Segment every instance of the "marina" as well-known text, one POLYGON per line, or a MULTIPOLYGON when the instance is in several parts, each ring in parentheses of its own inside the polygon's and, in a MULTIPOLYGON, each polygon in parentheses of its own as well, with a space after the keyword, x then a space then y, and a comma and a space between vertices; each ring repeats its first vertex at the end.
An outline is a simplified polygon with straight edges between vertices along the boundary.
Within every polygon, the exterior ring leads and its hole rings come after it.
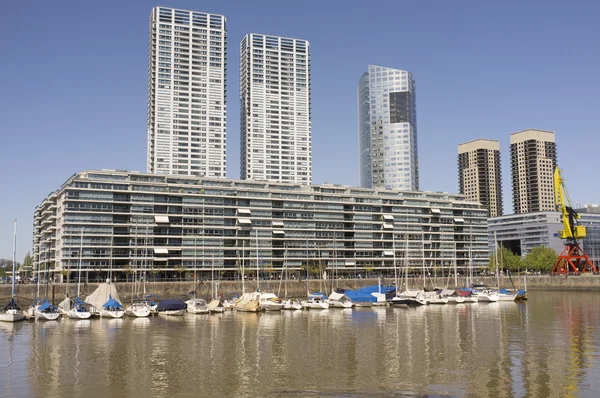
POLYGON ((600 369, 600 340, 596 331, 600 315, 595 309, 600 305, 600 298, 592 292, 538 292, 527 302, 502 302, 468 305, 432 305, 412 308, 378 307, 297 311, 264 312, 260 315, 233 311, 212 315, 186 314, 182 316, 80 320, 65 318, 59 321, 0 323, 0 368, 6 381, 0 392, 1 396, 78 396, 91 392, 107 395, 183 396, 193 394, 204 396, 400 396, 406 395, 519 397, 524 396, 594 396, 600 385, 595 375, 600 369))

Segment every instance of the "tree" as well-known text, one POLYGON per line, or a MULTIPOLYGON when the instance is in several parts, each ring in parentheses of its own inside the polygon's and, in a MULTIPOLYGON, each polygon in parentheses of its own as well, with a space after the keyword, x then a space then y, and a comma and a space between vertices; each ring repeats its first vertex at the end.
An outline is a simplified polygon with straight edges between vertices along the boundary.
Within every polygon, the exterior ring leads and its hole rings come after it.
MULTIPOLYGON (((310 260, 309 262, 309 266, 308 270, 310 275, 317 276, 321 274, 321 267, 319 262, 315 260, 310 260)), ((303 275, 306 275, 306 264, 303 264, 301 268, 302 272, 303 270, 303 275)))
POLYGON ((30 254, 30 252, 27 252, 24 258, 23 263, 23 267, 33 267, 33 259, 30 254))
MULTIPOLYGON (((514 254, 511 250, 507 248, 501 247, 498 251, 498 255, 497 257, 499 270, 509 270, 517 273, 520 269, 524 268, 523 262, 521 256, 514 254)), ((496 252, 492 252, 489 259, 488 267, 490 271, 495 272, 496 268, 496 252)))
POLYGON ((527 269, 535 271, 550 271, 556 263, 558 257, 556 253, 553 249, 541 246, 533 248, 530 253, 527 254, 524 260, 524 265, 527 269))
POLYGON ((174 269, 178 274, 179 272, 179 279, 180 283, 182 281, 182 277, 183 273, 185 273, 187 269, 182 265, 180 265, 174 269))

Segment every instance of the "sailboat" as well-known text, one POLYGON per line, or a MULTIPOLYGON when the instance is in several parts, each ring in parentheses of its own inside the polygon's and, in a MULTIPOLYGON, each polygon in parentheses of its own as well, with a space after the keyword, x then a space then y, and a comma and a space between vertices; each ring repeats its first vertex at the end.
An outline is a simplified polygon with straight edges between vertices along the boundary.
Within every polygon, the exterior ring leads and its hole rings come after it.
POLYGON ((224 304, 219 297, 218 293, 219 281, 215 282, 214 277, 214 253, 212 256, 211 282, 212 286, 212 299, 207 306, 210 313, 223 313, 225 310, 224 304))
POLYGON ((256 296, 254 293, 246 293, 245 288, 245 259, 244 255, 245 249, 245 241, 242 241, 243 246, 242 249, 242 259, 241 263, 242 267, 242 296, 238 298, 234 301, 234 307, 236 311, 243 312, 252 312, 257 313, 261 311, 261 308, 256 296))
MULTIPOLYGON (((125 310, 125 315, 133 317, 148 317, 151 313, 151 306, 149 301, 145 299, 143 300, 135 299, 135 293, 132 297, 132 302, 125 310)), ((135 269, 135 265, 137 265, 137 253, 138 231, 137 220, 136 222, 135 236, 134 251, 134 279, 136 276, 138 271, 135 269)), ((146 290, 145 286, 146 280, 146 273, 145 271, 146 263, 144 260, 144 274, 140 270, 141 278, 143 280, 142 284, 143 290, 143 295, 146 296, 146 290)), ((135 288, 136 283, 133 283, 135 288)), ((147 239, 147 233, 146 235, 145 239, 147 239)), ((145 231, 147 232, 147 226, 145 231)))
MULTIPOLYGON (((59 308, 49 303, 48 296, 48 275, 47 264, 46 266, 46 273, 45 282, 46 280, 45 295, 46 297, 44 302, 39 305, 33 305, 33 314, 36 320, 56 320, 60 315, 59 308)), ((37 302, 41 301, 37 297, 39 297, 39 272, 38 274, 38 284, 37 288, 36 301, 37 302)))
POLYGON ((61 315, 57 307, 50 304, 48 298, 39 306, 35 310, 34 314, 36 319, 43 320, 56 320, 61 315))
MULTIPOLYGON (((391 301, 391 306, 398 306, 402 307, 413 306, 427 305, 427 301, 425 300, 424 291, 422 290, 408 290, 408 262, 407 258, 408 256, 408 232, 407 234, 405 248, 404 268, 405 278, 405 290, 393 297, 391 301)), ((396 292, 400 291, 398 288, 396 292)))
MULTIPOLYGON (((458 292, 458 278, 457 257, 456 242, 454 242, 454 255, 453 262, 455 285, 455 290, 448 289, 444 289, 441 294, 441 295, 446 297, 448 301, 447 302, 451 304, 460 304, 465 302, 466 298, 459 295, 458 292)), ((450 272, 448 276, 450 277, 450 272)))
MULTIPOLYGON (((197 314, 208 314, 209 312, 208 306, 206 300, 201 298, 198 298, 196 294, 197 287, 196 284, 196 261, 197 257, 196 252, 196 239, 194 239, 195 246, 194 253, 194 270, 193 285, 193 289, 190 294, 192 298, 185 301, 186 306, 187 304, 186 310, 188 313, 197 314)), ((214 261, 213 266, 214 268, 214 261)))
POLYGON ((101 306, 100 311, 100 317, 118 318, 122 318, 125 312, 121 304, 110 295, 108 301, 101 306))
POLYGON ((76 297, 71 308, 67 312, 67 316, 72 319, 86 319, 90 318, 92 314, 86 306, 87 303, 83 302, 80 296, 81 274, 81 270, 83 251, 83 228, 81 232, 80 243, 79 261, 78 268, 78 272, 77 293, 76 297))
POLYGON ((287 245, 284 251, 284 260, 283 269, 281 275, 280 287, 278 292, 278 296, 280 293, 281 285, 281 281, 283 281, 284 287, 284 298, 281 303, 281 310, 302 310, 302 305, 298 301, 288 297, 287 283, 289 276, 289 270, 287 264, 287 245))
POLYGON ((10 301, 0 312, 0 321, 9 322, 15 322, 24 320, 25 318, 24 314, 21 308, 17 304, 15 299, 16 295, 16 242, 17 226, 17 222, 18 221, 14 220, 14 231, 13 254, 12 284, 11 296, 12 296, 10 301))
POLYGON ((261 292, 260 287, 260 272, 259 268, 260 260, 260 247, 258 237, 258 230, 256 230, 256 293, 255 299, 259 301, 260 311, 280 311, 282 308, 282 303, 280 299, 274 293, 270 292, 261 292))

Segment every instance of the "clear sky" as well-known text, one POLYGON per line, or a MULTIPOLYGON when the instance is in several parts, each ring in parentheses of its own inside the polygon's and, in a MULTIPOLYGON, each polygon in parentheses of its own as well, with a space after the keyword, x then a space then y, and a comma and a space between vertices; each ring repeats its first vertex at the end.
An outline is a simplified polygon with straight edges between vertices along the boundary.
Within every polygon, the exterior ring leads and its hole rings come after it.
POLYGON ((302 38, 310 41, 312 74, 313 182, 358 185, 357 117, 356 86, 368 63, 411 71, 417 83, 417 104, 420 183, 422 190, 458 192, 457 144, 477 138, 497 139, 501 143, 505 212, 511 212, 509 134, 531 127, 556 132, 558 157, 572 200, 582 203, 600 203, 600 185, 595 180, 600 173, 600 121, 599 74, 600 2, 517 1, 295 1, 162 1, 97 1, 12 1, 3 3, 0 30, 0 173, 3 191, 0 197, 0 258, 12 257, 12 218, 19 219, 17 261, 31 248, 34 207, 75 172, 103 168, 145 171, 149 17, 152 6, 158 5, 224 14, 228 24, 228 87, 227 176, 239 179, 239 41, 250 32, 302 38))

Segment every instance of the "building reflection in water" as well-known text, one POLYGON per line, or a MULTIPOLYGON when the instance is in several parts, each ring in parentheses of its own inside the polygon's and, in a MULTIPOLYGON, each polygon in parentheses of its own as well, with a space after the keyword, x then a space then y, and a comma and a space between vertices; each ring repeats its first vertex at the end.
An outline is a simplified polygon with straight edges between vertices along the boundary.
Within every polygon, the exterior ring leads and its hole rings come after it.
MULTIPOLYGON (((415 308, 362 308, 350 310, 333 309, 261 314, 227 312, 217 315, 190 315, 174 318, 153 317, 136 319, 40 322, 25 324, 13 337, 13 353, 26 353, 27 368, 9 367, 12 384, 21 377, 34 395, 53 396, 83 395, 93 389, 96 394, 152 396, 200 395, 205 396, 295 395, 410 394, 504 397, 593 395, 597 373, 600 341, 596 338, 600 315, 597 311, 600 298, 588 293, 534 293, 528 303, 501 303, 434 306, 415 308)), ((11 341, 10 333, 0 329, 4 350, 11 341)))

